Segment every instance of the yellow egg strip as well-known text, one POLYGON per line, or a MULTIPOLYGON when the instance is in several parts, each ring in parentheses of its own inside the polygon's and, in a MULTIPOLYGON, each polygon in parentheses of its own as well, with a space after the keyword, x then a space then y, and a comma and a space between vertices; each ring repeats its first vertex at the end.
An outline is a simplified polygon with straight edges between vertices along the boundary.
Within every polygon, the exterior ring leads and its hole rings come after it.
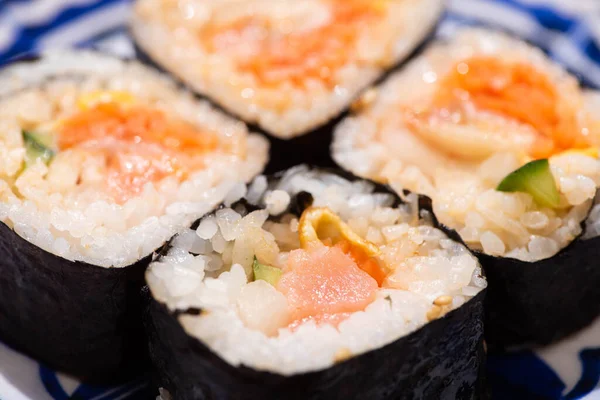
POLYGON ((123 105, 132 105, 135 101, 135 97, 130 93, 126 91, 108 91, 100 90, 86 93, 78 97, 77 102, 78 108, 83 111, 91 108, 99 104, 106 103, 117 103, 123 105))
POLYGON ((573 154, 579 154, 587 156, 594 158, 598 158, 599 156, 599 152, 598 148, 594 147, 587 147, 589 148, 574 149, 570 149, 562 152, 556 155, 573 154))
POLYGON ((380 250, 378 246, 362 238, 356 233, 335 214, 329 208, 313 207, 309 207, 303 212, 299 222, 298 228, 300 244, 303 249, 309 248, 315 245, 323 245, 319 235, 334 240, 342 238, 348 241, 351 245, 360 249, 369 257, 375 257, 380 254, 380 250))

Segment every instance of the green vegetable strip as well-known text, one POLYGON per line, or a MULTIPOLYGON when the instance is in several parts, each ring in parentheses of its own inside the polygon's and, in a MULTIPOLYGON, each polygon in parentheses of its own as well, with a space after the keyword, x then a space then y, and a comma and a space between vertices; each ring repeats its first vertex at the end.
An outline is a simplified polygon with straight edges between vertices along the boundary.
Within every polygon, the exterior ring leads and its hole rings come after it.
POLYGON ((259 263, 256 257, 254 257, 253 267, 254 277, 255 280, 263 280, 272 285, 272 286, 276 286, 282 273, 281 269, 267 265, 259 263))
POLYGON ((37 159, 41 159, 45 164, 49 164, 52 159, 55 155, 54 151, 42 143, 42 139, 37 135, 35 133, 23 130, 22 134, 26 150, 25 161, 25 168, 29 167, 35 163, 37 159))
POLYGON ((522 192, 530 194, 533 198, 535 202, 542 206, 553 208, 558 207, 560 202, 560 194, 557 187, 549 165, 548 159, 540 159, 528 163, 513 172, 507 176, 501 181, 496 190, 504 192, 522 192))

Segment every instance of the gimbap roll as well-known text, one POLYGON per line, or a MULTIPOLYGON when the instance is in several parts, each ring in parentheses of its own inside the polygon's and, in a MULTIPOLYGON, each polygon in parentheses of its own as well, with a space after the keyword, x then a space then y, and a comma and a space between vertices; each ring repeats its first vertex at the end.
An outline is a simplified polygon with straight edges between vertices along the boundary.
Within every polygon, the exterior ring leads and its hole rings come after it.
POLYGON ((443 9, 443 0, 256 0, 202 1, 138 0, 135 4, 131 30, 140 54, 176 76, 198 92, 212 99, 224 108, 248 122, 257 125, 276 138, 272 141, 274 146, 287 149, 287 156, 276 160, 278 166, 290 166, 304 161, 297 153, 305 153, 312 163, 330 155, 325 149, 331 141, 331 130, 322 129, 309 137, 299 137, 330 121, 348 107, 357 94, 391 67, 404 59, 430 35, 443 9), (281 140, 295 137, 299 138, 290 142, 281 140))
POLYGON ((91 380, 104 380, 139 371, 131 367, 144 361, 144 345, 140 313, 140 290, 143 284, 143 274, 152 254, 175 234, 221 202, 237 181, 248 180, 260 172, 267 159, 267 143, 263 138, 249 134, 244 125, 225 117, 180 89, 170 80, 134 61, 125 61, 98 53, 70 51, 44 54, 34 60, 15 64, 0 72, 0 288, 0 340, 55 368, 91 380))
POLYGON ((146 278, 151 296, 145 323, 150 341, 150 353, 160 375, 160 383, 175 399, 343 399, 347 398, 392 399, 438 398, 443 399, 472 399, 480 397, 483 383, 478 378, 483 366, 483 298, 486 281, 475 257, 464 247, 433 226, 432 214, 424 207, 426 198, 405 194, 406 203, 387 189, 367 181, 350 179, 338 172, 299 166, 273 177, 259 176, 253 181, 242 199, 222 205, 218 210, 202 218, 195 230, 187 230, 175 237, 167 251, 147 269, 146 278))
POLYGON ((600 314, 600 269, 594 265, 599 254, 598 212, 590 213, 600 181, 598 149, 600 142, 600 95, 595 91, 581 88, 576 79, 537 49, 505 34, 468 28, 449 41, 436 44, 372 92, 360 111, 337 126, 332 152, 337 163, 358 175, 390 183, 399 190, 406 188, 432 197, 434 213, 441 223, 455 231, 470 248, 476 250, 490 284, 487 304, 486 337, 491 347, 505 347, 550 343, 586 325, 600 314))

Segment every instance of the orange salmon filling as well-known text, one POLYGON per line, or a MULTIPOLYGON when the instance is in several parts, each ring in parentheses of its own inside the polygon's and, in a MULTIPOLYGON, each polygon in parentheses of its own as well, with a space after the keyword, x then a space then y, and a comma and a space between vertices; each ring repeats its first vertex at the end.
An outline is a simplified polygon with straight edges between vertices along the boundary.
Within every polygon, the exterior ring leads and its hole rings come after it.
POLYGON ((460 108, 464 102, 464 94, 477 108, 490 111, 528 125, 535 129, 538 135, 530 153, 533 158, 544 158, 573 147, 585 147, 589 146, 576 119, 575 110, 569 109, 562 109, 556 88, 548 77, 529 64, 521 63, 507 63, 492 57, 483 56, 470 58, 457 64, 452 68, 452 72, 443 79, 435 96, 433 105, 437 108, 460 108))
POLYGON ((332 323, 337 325, 354 312, 364 310, 374 299, 379 284, 368 274, 359 268, 354 260, 337 247, 324 247, 318 250, 308 251, 300 249, 290 252, 287 265, 277 285, 277 289, 286 296, 291 310, 291 327, 298 326, 305 321, 313 320, 317 323, 332 323))
POLYGON ((107 164, 108 179, 107 185, 115 200, 122 203, 141 192, 146 183, 159 181, 168 176, 175 176, 181 181, 193 170, 203 167, 198 155, 214 150, 218 145, 218 140, 214 135, 201 132, 191 124, 180 120, 169 119, 162 111, 141 106, 125 107, 113 102, 99 104, 89 109, 80 112, 65 120, 61 125, 58 137, 58 146, 60 150, 75 148, 84 148, 88 151, 104 154, 107 164))
POLYGON ((357 264, 359 268, 366 272, 377 281, 378 285, 381 286, 386 277, 386 273, 381 267, 375 255, 379 253, 378 247, 372 243, 361 238, 352 231, 350 227, 346 224, 334 213, 329 208, 310 207, 303 212, 299 222, 299 238, 302 249, 308 249, 324 245, 330 247, 334 245, 352 258, 357 264), (319 236, 324 236, 323 240, 319 236))
POLYGON ((367 0, 329 0, 332 16, 328 24, 317 28, 309 32, 287 34, 270 32, 270 21, 262 19, 249 17, 226 26, 209 28, 201 33, 203 40, 210 51, 214 51, 242 41, 253 32, 269 32, 257 38, 251 45, 257 48, 256 55, 238 61, 238 67, 241 72, 248 72, 254 75, 261 85, 271 87, 287 82, 297 87, 303 88, 307 79, 319 80, 329 87, 333 87, 335 83, 333 78, 334 72, 346 64, 352 55, 350 50, 357 41, 361 26, 375 21, 385 15, 386 2, 367 0))
POLYGON ((361 248, 354 246, 348 241, 342 240, 334 246, 340 248, 343 252, 351 257, 356 263, 359 268, 369 274, 377 283, 379 287, 381 287, 387 275, 380 265, 376 258, 368 256, 361 248))

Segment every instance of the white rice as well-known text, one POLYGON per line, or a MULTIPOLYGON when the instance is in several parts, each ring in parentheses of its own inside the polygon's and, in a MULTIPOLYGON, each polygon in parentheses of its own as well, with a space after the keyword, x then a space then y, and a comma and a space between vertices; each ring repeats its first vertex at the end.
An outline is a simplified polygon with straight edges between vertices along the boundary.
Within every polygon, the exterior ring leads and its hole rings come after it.
POLYGON ((244 124, 231 120, 213 109, 205 102, 196 100, 190 93, 181 90, 168 78, 136 62, 122 60, 91 52, 50 52, 34 63, 19 64, 5 69, 0 76, 0 220, 25 239, 45 250, 67 259, 81 261, 104 267, 124 267, 150 254, 175 234, 221 202, 236 181, 252 179, 266 164, 268 146, 263 138, 248 132, 244 124), (79 189, 78 180, 101 179, 93 157, 78 158, 77 152, 61 151, 48 166, 40 162, 20 173, 25 151, 21 129, 51 128, 56 120, 70 115, 77 110, 76 103, 79 95, 98 90, 126 91, 134 96, 136 100, 188 122, 200 129, 211 131, 228 147, 228 151, 218 150, 206 156, 206 168, 194 171, 181 183, 170 177, 144 186, 142 192, 121 204, 116 202, 100 188, 79 189))
POLYGON ((320 79, 308 78, 304 87, 300 88, 287 81, 276 87, 265 87, 250 72, 240 72, 234 59, 246 60, 255 56, 250 43, 266 33, 260 30, 244 33, 242 44, 235 42, 224 51, 211 51, 198 40, 201 29, 250 17, 268 19, 276 32, 271 36, 297 34, 309 35, 310 31, 330 23, 332 7, 336 7, 335 1, 331 4, 324 0, 246 0, 210 1, 188 0, 176 2, 167 0, 137 0, 131 27, 137 43, 150 57, 199 92, 206 95, 248 122, 256 123, 273 135, 283 138, 290 138, 306 132, 326 122, 347 107, 355 96, 382 74, 384 70, 407 56, 433 28, 443 9, 443 0, 394 0, 381 2, 387 9, 385 17, 370 26, 361 26, 357 41, 343 53, 351 57, 334 74, 334 83, 328 86, 320 79))
POLYGON ((197 338, 230 364, 289 375, 326 368, 341 360, 388 344, 426 324, 434 300, 444 295, 452 297, 442 314, 459 307, 487 286, 478 263, 465 247, 449 239, 425 219, 418 219, 410 205, 392 207, 394 199, 390 194, 373 193, 374 185, 365 181, 350 182, 336 175, 313 171, 301 166, 288 171, 281 180, 266 187, 263 177, 259 177, 249 186, 252 193, 256 185, 264 188, 256 203, 262 208, 249 213, 240 205, 234 205, 234 209, 223 208, 203 219, 196 231, 188 230, 176 237, 168 254, 150 266, 146 274, 148 284, 155 299, 166 304, 170 310, 185 310, 191 307, 203 309, 200 315, 183 315, 178 318, 187 333, 197 338), (269 208, 282 209, 290 204, 278 193, 283 192, 292 197, 303 190, 312 194, 314 207, 328 207, 343 219, 354 232, 376 244, 382 252, 381 258, 391 270, 385 283, 377 290, 376 299, 362 311, 355 312, 337 327, 327 324, 316 325, 313 321, 303 323, 296 331, 287 327, 289 312, 286 297, 274 287, 264 281, 248 282, 254 256, 276 267, 285 266, 289 251, 299 248, 297 216, 289 213, 279 214, 278 221, 269 220, 269 208))
MULTIPOLYGON (((452 142, 432 144, 413 132, 400 118, 402 106, 416 111, 427 109, 440 81, 455 64, 471 56, 492 56, 502 60, 526 62, 548 76, 556 87, 562 107, 573 107, 577 112, 577 119, 589 127, 593 145, 598 147, 600 128, 600 102, 597 94, 581 90, 574 77, 552 62, 539 50, 503 34, 477 29, 465 29, 449 42, 437 43, 378 88, 374 99, 357 114, 346 119, 336 128, 332 152, 337 163, 355 174, 391 184, 399 190, 405 188, 433 197, 435 215, 445 224, 457 230, 470 246, 490 254, 530 261, 551 257, 581 233, 581 221, 585 218, 600 183, 600 161, 588 155, 563 153, 550 158, 551 169, 561 196, 561 209, 551 209, 537 205, 527 193, 501 193, 495 189, 502 179, 524 163, 521 153, 525 144, 499 144, 495 147, 481 148, 471 139, 471 131, 480 137, 488 137, 485 129, 450 123, 432 128, 452 138, 452 142), (455 151, 466 153, 460 157, 441 150, 451 145, 455 151)), ((474 115, 502 132, 528 132, 531 128, 496 115, 475 110, 474 115)))

